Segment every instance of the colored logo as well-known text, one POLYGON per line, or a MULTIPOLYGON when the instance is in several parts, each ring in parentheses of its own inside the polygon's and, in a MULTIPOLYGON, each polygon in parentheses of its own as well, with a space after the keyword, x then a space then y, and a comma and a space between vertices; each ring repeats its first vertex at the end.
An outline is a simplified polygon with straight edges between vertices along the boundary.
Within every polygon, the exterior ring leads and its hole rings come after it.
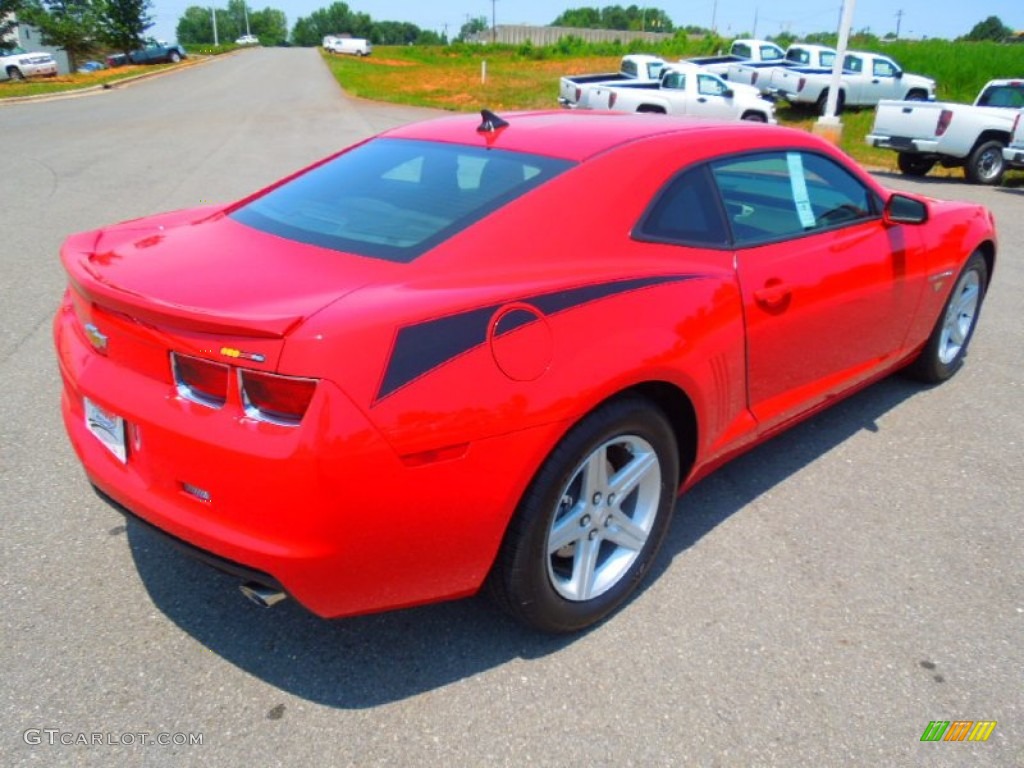
POLYGON ((987 741, 997 725, 997 721, 931 721, 926 728, 920 740, 925 741, 987 741))
POLYGON ((86 336, 94 348, 100 352, 106 352, 108 341, 108 336, 102 333, 95 324, 89 323, 84 325, 84 331, 86 336))
POLYGON ((220 355, 235 359, 242 359, 260 363, 265 362, 266 358, 264 354, 246 352, 238 349, 223 346, 220 350, 220 355))

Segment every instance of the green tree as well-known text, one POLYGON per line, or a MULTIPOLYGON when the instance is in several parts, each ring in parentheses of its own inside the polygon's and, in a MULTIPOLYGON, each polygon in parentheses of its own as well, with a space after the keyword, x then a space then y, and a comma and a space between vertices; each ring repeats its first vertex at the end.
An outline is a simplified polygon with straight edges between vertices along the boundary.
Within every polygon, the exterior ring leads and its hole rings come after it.
POLYGON ((287 17, 283 11, 267 7, 262 10, 250 12, 249 16, 251 33, 258 37, 261 43, 265 45, 280 45, 288 41, 288 28, 287 17))
POLYGON ((104 0, 100 23, 100 31, 103 38, 113 49, 127 53, 142 47, 144 43, 143 35, 146 30, 152 27, 154 23, 149 11, 152 6, 151 0, 104 0))
POLYGON ((459 32, 455 39, 458 42, 465 42, 471 37, 485 31, 489 28, 489 23, 486 16, 478 16, 467 20, 461 27, 459 32))
POLYGON ((298 19, 293 30, 293 43, 302 46, 320 46, 324 37, 330 35, 348 34, 353 37, 370 39, 373 22, 368 14, 352 12, 346 3, 336 2, 329 7, 315 11, 309 16, 298 19))
POLYGON ((23 19, 40 30, 42 43, 66 51, 71 71, 75 70, 79 62, 97 50, 103 4, 98 0, 43 0, 26 4, 21 14, 23 19))
POLYGON ((1005 26, 999 17, 993 15, 975 25, 964 39, 971 41, 995 41, 1000 42, 1013 35, 1013 30, 1005 26))
POLYGON ((23 9, 24 5, 23 0, 0 0, 0 50, 6 50, 12 46, 7 44, 8 37, 13 33, 17 26, 16 15, 23 9))
POLYGON ((567 10, 556 18, 551 25, 580 28, 663 32, 670 33, 674 31, 674 25, 666 12, 657 8, 632 5, 625 7, 617 5, 602 8, 586 7, 567 10))
MULTIPOLYGON (((176 37, 179 43, 186 45, 205 45, 214 43, 213 24, 212 14, 210 8, 195 6, 189 6, 179 19, 176 28, 176 37)), ((218 40, 220 30, 218 25, 218 40)))

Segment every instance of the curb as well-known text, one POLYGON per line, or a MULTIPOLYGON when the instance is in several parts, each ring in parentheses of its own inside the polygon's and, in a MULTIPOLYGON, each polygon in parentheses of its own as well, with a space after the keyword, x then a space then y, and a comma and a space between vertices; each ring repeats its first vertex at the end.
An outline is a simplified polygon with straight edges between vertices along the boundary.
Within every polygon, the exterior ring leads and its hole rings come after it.
POLYGON ((111 82, 51 93, 0 98, 0 108, 6 105, 50 101, 83 97, 92 95, 130 85, 138 82, 171 74, 193 67, 203 65, 222 57, 234 55, 234 51, 216 56, 189 57, 175 66, 152 72, 145 72, 111 82))

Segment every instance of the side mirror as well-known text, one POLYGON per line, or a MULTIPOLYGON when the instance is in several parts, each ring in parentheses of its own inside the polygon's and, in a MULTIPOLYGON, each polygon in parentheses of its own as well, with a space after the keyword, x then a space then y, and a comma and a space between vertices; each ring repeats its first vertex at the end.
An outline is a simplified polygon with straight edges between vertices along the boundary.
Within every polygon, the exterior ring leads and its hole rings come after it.
POLYGON ((730 88, 726 88, 721 95, 726 98, 733 98, 735 94, 734 95, 734 90, 730 88))
POLYGON ((903 71, 897 69, 894 73, 894 78, 898 79, 902 78, 903 74, 903 71))
POLYGON ((924 224, 928 219, 928 206, 921 200, 897 193, 891 196, 885 206, 884 217, 885 222, 889 224, 924 224))

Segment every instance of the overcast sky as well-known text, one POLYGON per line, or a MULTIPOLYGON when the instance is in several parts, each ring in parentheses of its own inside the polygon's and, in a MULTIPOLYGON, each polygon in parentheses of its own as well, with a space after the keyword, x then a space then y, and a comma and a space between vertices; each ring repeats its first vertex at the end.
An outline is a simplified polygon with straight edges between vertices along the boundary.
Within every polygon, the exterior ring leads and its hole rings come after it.
MULTIPOLYGON (((725 37, 754 31, 759 36, 775 35, 786 30, 798 35, 838 28, 842 0, 669 0, 649 4, 665 11, 676 26, 714 27, 725 37)), ((976 23, 995 14, 1010 28, 1024 31, 1024 0, 980 0, 976 3, 947 0, 856 0, 853 29, 867 29, 881 37, 898 29, 901 36, 952 38, 966 34, 976 23)), ((368 13, 374 20, 404 21, 454 37, 467 18, 479 16, 491 18, 493 8, 498 24, 549 24, 563 11, 570 8, 607 6, 617 4, 627 7, 635 2, 542 0, 352 0, 346 3, 352 11, 368 13)), ((228 0, 153 0, 156 24, 151 33, 161 39, 174 40, 177 21, 189 5, 226 7, 228 0)), ((270 7, 282 10, 287 16, 290 30, 298 18, 330 5, 333 0, 251 0, 254 9, 270 7)))

